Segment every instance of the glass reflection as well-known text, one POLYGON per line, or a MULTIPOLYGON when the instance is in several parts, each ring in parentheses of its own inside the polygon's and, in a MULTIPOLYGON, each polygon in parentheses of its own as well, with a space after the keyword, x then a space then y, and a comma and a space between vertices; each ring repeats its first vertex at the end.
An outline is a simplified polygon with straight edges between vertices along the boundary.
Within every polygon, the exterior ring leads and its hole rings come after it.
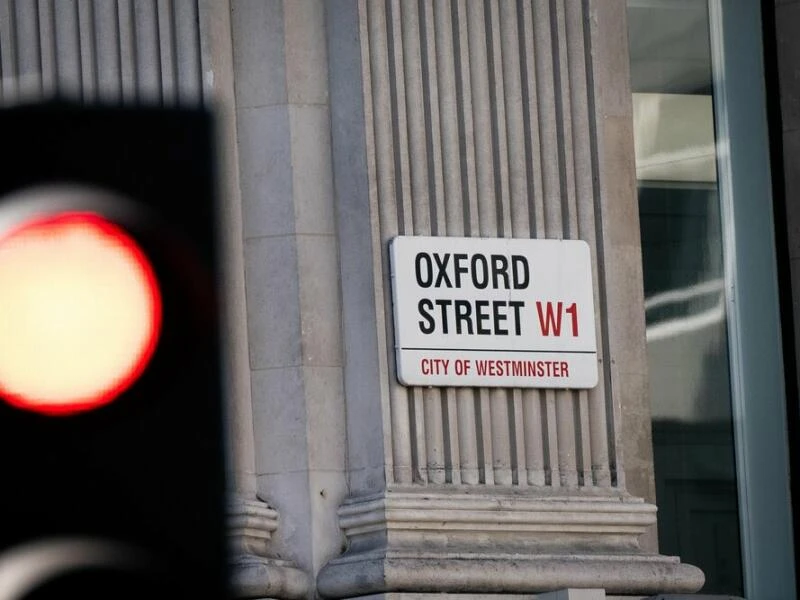
POLYGON ((706 573, 705 593, 743 595, 725 304, 722 238, 716 176, 713 108, 708 11, 705 0, 628 0, 628 14, 639 205, 641 231, 657 501, 659 508, 659 552, 680 556, 683 561, 699 566, 706 573))

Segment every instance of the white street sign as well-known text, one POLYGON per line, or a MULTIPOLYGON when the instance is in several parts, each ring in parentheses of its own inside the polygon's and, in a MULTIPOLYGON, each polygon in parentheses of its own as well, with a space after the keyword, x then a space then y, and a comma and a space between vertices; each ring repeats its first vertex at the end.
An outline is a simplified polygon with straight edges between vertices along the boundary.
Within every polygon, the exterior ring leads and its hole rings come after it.
POLYGON ((593 388, 598 382, 598 370, 590 253, 588 244, 579 240, 563 240, 427 237, 398 236, 390 244, 398 380, 410 386, 457 386, 555 388, 593 388))

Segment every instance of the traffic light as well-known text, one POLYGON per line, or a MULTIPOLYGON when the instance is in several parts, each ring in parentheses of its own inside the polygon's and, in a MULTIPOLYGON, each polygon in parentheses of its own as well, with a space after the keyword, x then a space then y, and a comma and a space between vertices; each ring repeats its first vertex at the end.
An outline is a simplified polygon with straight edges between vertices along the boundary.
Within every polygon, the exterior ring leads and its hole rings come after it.
POLYGON ((0 598, 95 597, 161 597, 224 598, 227 594, 224 519, 224 478, 213 161, 211 116, 204 110, 85 107, 63 104, 47 104, 0 110, 0 500, 0 598))

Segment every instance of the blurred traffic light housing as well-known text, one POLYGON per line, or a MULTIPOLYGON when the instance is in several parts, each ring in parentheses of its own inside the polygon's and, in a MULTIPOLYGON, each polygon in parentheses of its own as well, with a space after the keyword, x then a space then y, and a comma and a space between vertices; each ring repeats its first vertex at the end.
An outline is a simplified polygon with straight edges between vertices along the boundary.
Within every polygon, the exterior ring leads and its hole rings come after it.
MULTIPOLYGON (((43 105, 0 110, 0 165, 0 282, 14 299, 6 301, 0 289, 0 332, 14 331, 0 340, 0 460, 5 485, 0 498, 0 579, 3 575, 3 556, 26 544, 68 539, 94 539, 122 545, 147 557, 146 583, 172 595, 223 598, 226 590, 224 543, 224 471, 215 238, 215 215, 211 117, 204 110, 93 108, 64 105, 43 105), (35 392, 25 392, 3 369, 20 357, 25 345, 32 358, 35 392), (69 373, 84 370, 99 376, 100 384, 83 384, 78 394, 68 391, 69 373), (32 301, 45 305, 27 325, 21 326, 22 312, 32 301), (41 281, 26 291, 19 277, 39 269, 41 281), (59 329, 72 328, 72 337, 47 336, 59 329), (64 381, 58 368, 72 360, 64 381), (32 261, 15 269, 17 260, 32 261)), ((113 577, 82 577, 81 586, 99 585, 113 598, 113 577)))

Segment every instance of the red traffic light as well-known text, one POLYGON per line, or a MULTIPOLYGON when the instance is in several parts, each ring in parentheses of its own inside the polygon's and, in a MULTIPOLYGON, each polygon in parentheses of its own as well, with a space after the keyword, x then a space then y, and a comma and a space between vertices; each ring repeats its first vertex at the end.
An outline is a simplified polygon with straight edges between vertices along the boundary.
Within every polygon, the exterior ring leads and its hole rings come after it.
POLYGON ((152 266, 136 242, 119 226, 93 212, 67 211, 30 219, 0 236, 0 396, 11 405, 49 415, 68 415, 93 409, 111 402, 137 379, 145 369, 156 347, 161 329, 162 309, 160 291, 152 266))
POLYGON ((86 539, 131 549, 145 560, 143 565, 95 563, 64 571, 31 591, 36 598, 100 598, 110 590, 127 598, 166 597, 227 598, 227 581, 224 505, 223 383, 218 303, 217 204, 214 191, 213 117, 206 109, 104 106, 55 102, 0 110, 0 158, 4 168, 0 183, 0 469, 7 492, 0 495, 0 556, 9 557, 33 544, 86 539))

